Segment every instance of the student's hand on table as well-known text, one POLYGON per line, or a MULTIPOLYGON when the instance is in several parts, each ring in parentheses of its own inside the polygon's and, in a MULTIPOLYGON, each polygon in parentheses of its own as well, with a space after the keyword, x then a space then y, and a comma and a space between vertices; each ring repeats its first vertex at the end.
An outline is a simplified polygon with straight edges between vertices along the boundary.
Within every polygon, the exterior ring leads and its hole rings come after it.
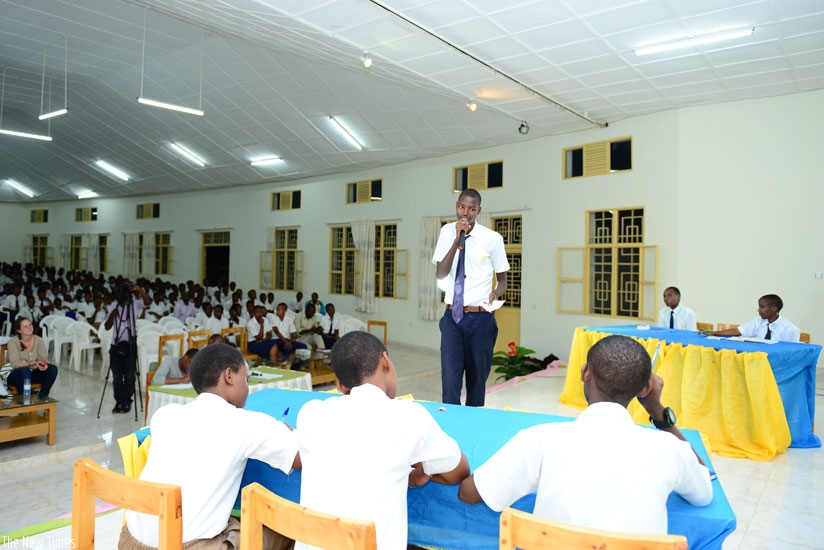
POLYGON ((421 462, 412 465, 412 470, 409 475, 409 479, 408 483, 409 487, 419 487, 424 485, 430 481, 431 477, 423 471, 422 463, 421 462))

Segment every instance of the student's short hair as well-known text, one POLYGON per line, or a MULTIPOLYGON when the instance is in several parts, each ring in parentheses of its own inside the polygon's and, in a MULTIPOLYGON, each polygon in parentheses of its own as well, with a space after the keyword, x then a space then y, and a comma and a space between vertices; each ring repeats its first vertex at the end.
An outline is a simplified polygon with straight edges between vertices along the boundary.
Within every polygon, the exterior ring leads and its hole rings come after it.
POLYGON ((650 379, 651 371, 651 361, 649 355, 643 346, 636 341, 628 337, 619 335, 611 335, 597 342, 588 352, 587 362, 592 373, 595 386, 604 399, 621 404, 625 406, 643 389, 650 379))
POLYGON ((277 304, 276 309, 283 307, 284 308, 288 308, 287 304, 283 302, 281 302, 277 304))
POLYGON ((769 294, 761 297, 760 300, 764 300, 767 306, 775 306, 779 313, 783 307, 783 301, 778 295, 774 294, 769 294))
POLYGON ((335 307, 333 303, 327 303, 325 307, 327 310, 331 307, 333 308, 335 307))
POLYGON ((243 356, 240 351, 226 344, 213 344, 200 349, 193 359, 189 370, 191 382, 194 389, 199 394, 206 390, 216 387, 223 372, 228 368, 237 373, 245 363, 243 356))
POLYGON ((673 286, 672 286, 665 288, 665 292, 668 290, 672 290, 679 296, 681 295, 680 291, 677 287, 673 286))
POLYGON ((227 342, 225 338, 222 334, 218 333, 213 333, 208 339, 207 345, 211 345, 217 343, 225 343, 227 342))
POLYGON ((187 350, 184 356, 190 358, 188 359, 193 359, 196 354, 197 354, 198 350, 198 348, 192 348, 188 350, 187 350))
POLYGON ((386 347, 376 336, 364 331, 352 331, 341 337, 331 349, 331 361, 334 372, 341 384, 350 389, 361 385, 364 380, 375 373, 379 364, 381 355, 386 351, 386 347))
POLYGON ((481 196, 479 192, 475 189, 468 188, 462 191, 458 197, 459 202, 462 197, 466 197, 477 200, 478 206, 482 205, 481 204, 481 196))

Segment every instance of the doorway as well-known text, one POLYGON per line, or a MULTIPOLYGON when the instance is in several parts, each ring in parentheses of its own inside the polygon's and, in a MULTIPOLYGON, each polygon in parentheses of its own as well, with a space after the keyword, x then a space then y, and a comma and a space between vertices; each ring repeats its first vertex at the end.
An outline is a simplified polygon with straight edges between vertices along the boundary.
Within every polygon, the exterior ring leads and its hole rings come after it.
POLYGON ((516 216, 492 218, 492 228, 503 237, 507 258, 511 268, 507 274, 507 289, 501 299, 505 300, 504 305, 494 313, 498 326, 498 335, 494 351, 507 351, 509 342, 514 342, 518 345, 522 345, 521 340, 521 281, 522 239, 522 216, 516 216))
POLYGON ((227 230, 226 232, 207 232, 202 234, 202 259, 201 263, 202 269, 202 283, 206 286, 216 286, 220 288, 228 288, 229 278, 230 254, 230 234, 227 230))

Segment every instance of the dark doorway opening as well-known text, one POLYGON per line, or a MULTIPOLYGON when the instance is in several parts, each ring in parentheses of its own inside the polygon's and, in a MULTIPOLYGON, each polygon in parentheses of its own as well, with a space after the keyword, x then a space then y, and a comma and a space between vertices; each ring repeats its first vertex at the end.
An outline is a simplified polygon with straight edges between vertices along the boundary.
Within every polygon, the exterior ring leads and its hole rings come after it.
POLYGON ((229 268, 230 246, 215 246, 214 245, 204 247, 205 253, 205 262, 204 283, 222 288, 228 287, 229 279, 229 268))

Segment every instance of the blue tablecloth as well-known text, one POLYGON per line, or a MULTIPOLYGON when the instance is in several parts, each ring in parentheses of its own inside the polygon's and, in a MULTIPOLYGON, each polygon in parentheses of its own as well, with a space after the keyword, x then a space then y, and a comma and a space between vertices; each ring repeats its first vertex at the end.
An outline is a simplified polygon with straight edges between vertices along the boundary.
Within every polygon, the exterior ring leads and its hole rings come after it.
POLYGON ((732 349, 740 353, 753 352, 762 352, 766 353, 780 393, 792 439, 791 447, 804 448, 821 447, 821 439, 812 432, 815 412, 816 367, 822 346, 814 344, 779 342, 772 344, 738 341, 726 339, 710 339, 706 336, 695 332, 658 327, 640 330, 633 326, 613 326, 591 327, 586 330, 618 334, 640 338, 656 338, 669 343, 677 343, 707 347, 717 350, 732 349))
MULTIPOLYGON (((498 549, 499 515, 483 504, 472 506, 458 501, 456 487, 430 482, 424 486, 408 490, 409 530, 409 544, 461 549, 498 549)), ((541 423, 572 421, 569 417, 454 406, 423 402, 423 406, 429 411, 445 431, 457 440, 474 470, 521 429, 541 423)), ((709 506, 701 508, 690 505, 676 494, 671 495, 667 503, 670 533, 686 535, 692 550, 721 548, 722 542, 736 527, 736 519, 720 484, 717 479, 714 484, 714 498, 709 506)), ((333 394, 276 390, 265 390, 249 396, 246 408, 266 413, 278 419, 288 407, 287 422, 294 425, 299 410, 308 400, 334 398, 333 394)), ((283 497, 298 502, 300 493, 300 471, 288 476, 257 460, 249 460, 241 486, 257 482, 283 497)), ((706 462, 710 464, 698 432, 685 429, 684 433, 706 462)), ((513 507, 530 512, 534 506, 534 494, 518 501, 513 507)))

